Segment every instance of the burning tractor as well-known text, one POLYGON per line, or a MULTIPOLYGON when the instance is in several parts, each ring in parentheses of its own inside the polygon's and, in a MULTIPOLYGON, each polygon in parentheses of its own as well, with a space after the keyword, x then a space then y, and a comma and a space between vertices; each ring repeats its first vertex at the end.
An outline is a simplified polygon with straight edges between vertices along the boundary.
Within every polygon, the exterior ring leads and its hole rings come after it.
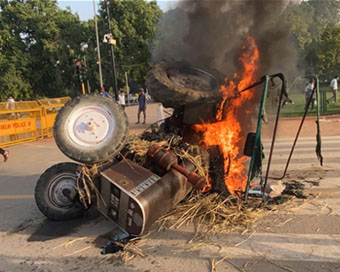
MULTIPOLYGON (((118 104, 110 98, 89 95, 75 98, 67 103, 59 112, 54 125, 54 136, 58 147, 66 156, 79 163, 69 162, 56 164, 45 171, 38 180, 35 191, 35 197, 38 208, 48 218, 54 220, 67 220, 81 217, 91 205, 97 205, 98 210, 106 217, 114 221, 123 230, 130 235, 141 235, 152 223, 186 197, 192 189, 201 190, 207 185, 207 177, 202 170, 196 169, 198 164, 193 157, 199 154, 202 158, 206 155, 203 150, 182 140, 182 136, 185 124, 182 119, 197 105, 188 103, 191 108, 183 114, 180 110, 184 104, 176 105, 173 116, 165 120, 164 124, 157 128, 157 133, 147 131, 138 137, 128 137, 128 120, 126 114, 118 104), (178 153, 175 149, 191 154, 186 156, 178 153)), ((201 70, 185 67, 188 71, 187 77, 196 82, 197 86, 203 86, 208 97, 210 89, 217 92, 219 86, 217 80, 210 74, 201 70)), ((215 98, 208 103, 216 102, 215 98)), ((181 99, 176 102, 186 102, 181 99)))
POLYGON ((119 237, 139 236, 161 216, 174 207, 194 189, 200 191, 214 191, 248 197, 251 181, 256 177, 261 178, 260 189, 254 192, 265 197, 270 162, 275 140, 275 127, 265 178, 262 173, 263 148, 260 135, 265 101, 270 79, 277 77, 282 80, 282 85, 276 123, 276 128, 284 95, 288 100, 284 76, 280 74, 262 77, 260 81, 255 82, 255 65, 248 65, 256 62, 256 53, 255 49, 250 59, 246 59, 242 78, 227 81, 216 71, 198 69, 182 63, 170 64, 166 62, 156 63, 149 73, 147 81, 148 88, 154 100, 174 109, 172 116, 164 120, 163 124, 135 137, 128 137, 128 120, 126 114, 116 102, 109 98, 94 96, 82 96, 69 101, 59 113, 54 126, 54 136, 59 149, 67 156, 80 164, 72 162, 60 163, 46 170, 38 180, 35 191, 36 203, 42 213, 51 220, 67 220, 81 217, 91 205, 96 205, 100 212, 119 226, 125 235, 119 237), (255 95, 254 88, 263 84, 263 90, 258 97, 261 105, 254 107, 252 101, 255 95), (251 126, 251 120, 255 120, 252 112, 258 112, 256 126, 251 126), (257 132, 247 134, 251 129, 257 132))

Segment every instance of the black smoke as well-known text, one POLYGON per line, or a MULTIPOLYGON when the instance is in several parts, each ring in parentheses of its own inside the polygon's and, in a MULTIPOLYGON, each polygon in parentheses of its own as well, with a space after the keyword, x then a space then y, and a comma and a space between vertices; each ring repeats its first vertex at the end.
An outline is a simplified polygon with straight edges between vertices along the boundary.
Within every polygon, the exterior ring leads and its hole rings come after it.
POLYGON ((194 1, 184 0, 177 3, 177 7, 165 13, 161 19, 157 36, 158 44, 153 53, 153 60, 184 61, 194 66, 218 69, 226 75, 232 75, 238 71, 238 57, 246 35, 254 37, 260 52, 260 73, 267 74, 281 72, 291 73, 296 70, 297 54, 288 30, 279 18, 287 6, 299 2, 298 0, 198 0, 194 1))

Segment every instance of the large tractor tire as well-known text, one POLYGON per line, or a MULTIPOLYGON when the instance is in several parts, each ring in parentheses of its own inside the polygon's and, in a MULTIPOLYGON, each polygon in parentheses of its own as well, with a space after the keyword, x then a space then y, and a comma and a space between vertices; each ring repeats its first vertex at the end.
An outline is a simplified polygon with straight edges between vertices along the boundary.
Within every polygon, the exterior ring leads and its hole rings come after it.
POLYGON ((79 165, 75 163, 59 163, 46 170, 40 177, 35 188, 35 201, 40 211, 48 218, 52 220, 61 221, 75 219, 83 216, 85 209, 79 202, 79 198, 77 188, 77 179, 79 175, 79 165))
POLYGON ((59 149, 68 157, 76 161, 87 164, 99 163, 113 158, 124 146, 128 135, 128 119, 123 109, 113 99, 100 96, 80 96, 71 100, 61 109, 56 118, 54 129, 54 136, 59 149))
POLYGON ((146 84, 152 98, 156 101, 161 102, 164 106, 176 109, 188 104, 209 103, 219 102, 221 99, 219 92, 220 87, 223 83, 223 77, 218 71, 205 71, 201 69, 193 67, 181 62, 180 63, 170 64, 162 60, 161 62, 154 64, 148 74, 146 84))

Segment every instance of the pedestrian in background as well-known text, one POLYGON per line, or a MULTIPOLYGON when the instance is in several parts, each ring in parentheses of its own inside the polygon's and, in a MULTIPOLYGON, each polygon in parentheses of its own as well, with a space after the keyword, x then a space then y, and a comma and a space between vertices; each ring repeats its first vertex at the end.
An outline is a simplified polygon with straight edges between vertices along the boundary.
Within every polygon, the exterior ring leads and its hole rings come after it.
MULTIPOLYGON (((16 109, 15 108, 15 101, 13 96, 11 95, 10 94, 7 100, 6 109, 13 111, 16 109)), ((13 112, 9 114, 8 115, 8 119, 12 119, 16 117, 16 114, 13 112)))
POLYGON ((327 103, 329 103, 332 99, 335 104, 337 102, 338 94, 337 95, 338 88, 338 84, 339 76, 336 75, 332 80, 330 84, 330 85, 332 92, 333 96, 328 99, 327 98, 327 103))
MULTIPOLYGON (((314 88, 315 84, 315 83, 314 79, 310 79, 310 80, 306 86, 305 89, 305 110, 307 109, 308 105, 308 103, 313 93, 314 88)), ((312 110, 314 106, 314 104, 313 97, 311 102, 312 106, 312 110)), ((315 101, 315 98, 314 99, 315 101)))
POLYGON ((105 91, 104 87, 101 87, 100 91, 100 95, 106 97, 111 97, 109 93, 106 91, 105 91))
POLYGON ((118 103, 120 104, 125 111, 125 94, 123 90, 120 90, 120 92, 118 96, 118 100, 119 98, 118 103))
POLYGON ((9 95, 7 102, 10 103, 14 103, 15 101, 12 95, 9 95))
POLYGON ((138 124, 140 123, 140 115, 142 111, 143 113, 144 120, 143 123, 144 125, 146 121, 146 97, 144 93, 144 89, 142 88, 139 89, 138 103, 138 107, 137 120, 139 120, 135 123, 138 124))
POLYGON ((9 156, 9 152, 1 148, 0 149, 0 153, 3 157, 4 158, 4 162, 6 162, 7 161, 9 156))
POLYGON ((9 95, 8 100, 7 98, 7 103, 6 108, 10 110, 15 110, 15 101, 12 95, 9 95))

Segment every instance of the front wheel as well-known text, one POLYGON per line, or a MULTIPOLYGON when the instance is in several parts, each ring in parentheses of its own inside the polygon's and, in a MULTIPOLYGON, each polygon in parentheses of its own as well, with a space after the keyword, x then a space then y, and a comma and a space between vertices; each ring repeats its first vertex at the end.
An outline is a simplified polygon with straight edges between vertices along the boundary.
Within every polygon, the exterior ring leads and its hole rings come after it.
POLYGON ((77 97, 68 102, 60 111, 56 118, 54 126, 54 137, 57 145, 62 152, 71 159, 82 163, 89 164, 97 163, 112 159, 124 146, 128 135, 128 119, 126 114, 121 107, 112 99, 106 97, 91 95, 77 97))
POLYGON ((82 217, 86 209, 80 204, 77 187, 77 180, 79 176, 79 169, 80 165, 75 163, 59 163, 49 168, 42 174, 37 182, 35 189, 35 201, 40 211, 49 219, 59 221, 69 220, 82 217))

